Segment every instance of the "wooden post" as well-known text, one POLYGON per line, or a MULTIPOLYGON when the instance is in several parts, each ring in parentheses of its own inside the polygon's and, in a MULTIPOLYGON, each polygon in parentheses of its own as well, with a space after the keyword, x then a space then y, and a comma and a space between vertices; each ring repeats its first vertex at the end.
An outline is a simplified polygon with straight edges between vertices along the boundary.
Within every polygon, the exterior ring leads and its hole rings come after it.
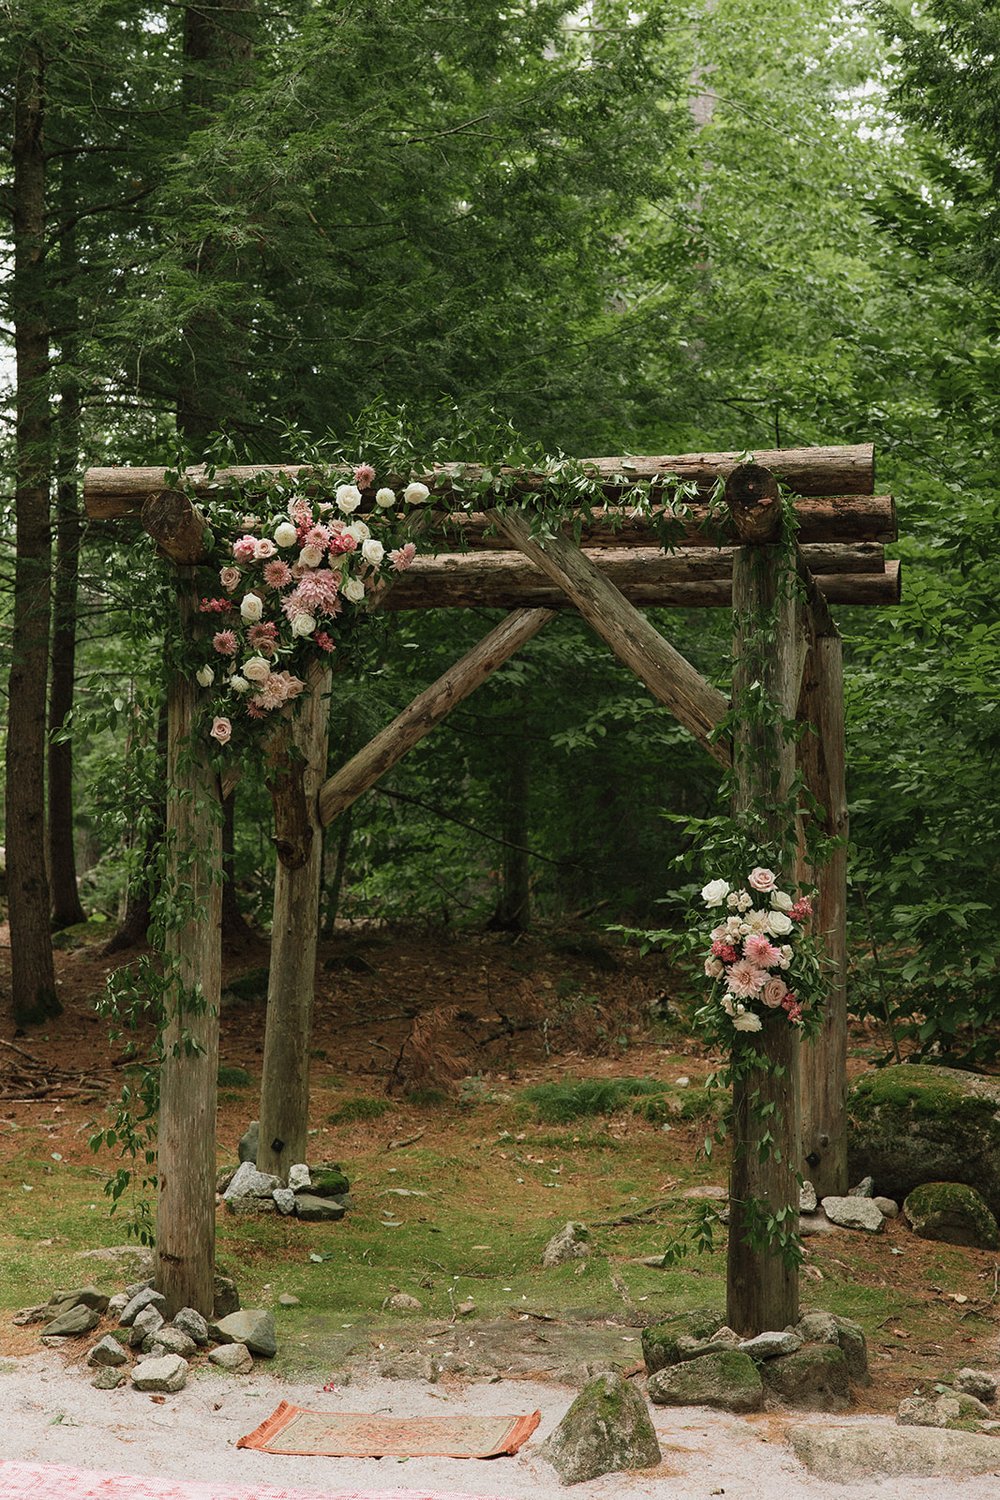
MULTIPOLYGON (((175 673, 168 688, 167 814, 168 863, 165 898, 174 892, 190 914, 181 927, 167 931, 167 953, 176 963, 176 980, 167 997, 160 1084, 155 1284, 166 1299, 167 1318, 186 1305, 211 1318, 214 1301, 216 1118, 221 962, 222 825, 217 778, 209 762, 209 742, 192 737, 200 689, 189 680, 175 673)), ((195 569, 184 565, 176 570, 181 623, 186 627, 195 612, 195 569)))
MULTIPOLYGON (((798 1271, 772 1247, 748 1242, 755 1224, 783 1209, 789 1212, 784 1225, 790 1232, 797 1226, 799 1126, 799 1040, 783 1011, 766 1013, 759 1033, 734 1033, 733 1055, 734 1077, 727 1286, 727 1322, 741 1336, 782 1329, 798 1317, 798 1271)), ((733 566, 734 644, 733 700, 734 814, 758 829, 761 847, 794 849, 794 821, 786 806, 794 774, 795 752, 777 719, 794 717, 800 673, 798 610, 794 590, 782 575, 782 558, 779 546, 766 541, 737 548, 733 566), (762 634, 754 625, 763 615, 775 620, 774 636, 762 634)))
POLYGON ((318 809, 318 791, 326 772, 332 674, 329 666, 317 661, 307 675, 308 694, 295 718, 278 729, 271 752, 277 774, 270 781, 275 814, 276 867, 260 1113, 258 1168, 287 1180, 289 1166, 307 1160, 309 1069, 322 859, 322 831, 318 809))
POLYGON ((846 1126, 847 1077, 846 908, 848 818, 846 788, 842 642, 838 634, 817 634, 814 630, 803 676, 798 716, 809 725, 798 746, 799 767, 806 788, 823 810, 821 828, 826 837, 840 841, 818 870, 809 866, 800 843, 798 880, 817 885, 814 927, 825 943, 830 971, 821 1030, 803 1046, 801 1111, 803 1171, 820 1197, 845 1194, 848 1186, 846 1126))

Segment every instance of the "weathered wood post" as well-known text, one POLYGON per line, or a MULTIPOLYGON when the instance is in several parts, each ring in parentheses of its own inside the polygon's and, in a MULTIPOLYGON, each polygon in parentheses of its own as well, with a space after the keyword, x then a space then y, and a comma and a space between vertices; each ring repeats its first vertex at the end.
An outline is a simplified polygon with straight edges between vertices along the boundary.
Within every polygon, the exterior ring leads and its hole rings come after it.
POLYGON ((810 647, 803 674, 798 716, 808 727, 798 743, 798 763, 805 787, 822 809, 821 832, 837 843, 819 868, 811 867, 801 842, 797 874, 800 882, 817 886, 813 928, 825 945, 829 969, 821 1029, 802 1047, 802 1169, 820 1197, 845 1194, 848 1186, 846 1113, 847 1009, 846 964, 847 839, 848 827, 842 641, 832 621, 810 609, 810 647))
MULTIPOLYGON (((780 721, 794 717, 801 661, 795 592, 783 567, 782 550, 777 542, 781 521, 780 499, 773 475, 755 465, 741 465, 727 480, 726 495, 740 542, 733 561, 734 650, 733 713, 734 814, 757 832, 761 847, 794 850, 794 822, 787 805, 794 773, 795 750, 780 721), (760 619, 770 620, 771 629, 760 630, 760 619)), ((798 1272, 761 1233, 764 1220, 783 1209, 790 1212, 785 1228, 795 1230, 798 1210, 799 1090, 799 1045, 797 1033, 782 1010, 767 1012, 760 1033, 734 1033, 733 1052, 734 1077, 727 1286, 727 1323, 743 1336, 783 1328, 798 1317, 798 1272)))
POLYGON ((306 1161, 311 1039, 323 842, 317 795, 326 775, 332 671, 324 662, 313 662, 307 675, 307 695, 293 721, 278 726, 268 750, 273 769, 268 781, 274 807, 277 856, 261 1094, 258 1168, 287 1180, 289 1166, 306 1161))
MULTIPOLYGON (((221 969, 222 826, 218 778, 210 763, 208 742, 192 736, 199 691, 196 684, 175 672, 168 685, 166 872, 161 900, 176 899, 186 918, 175 928, 167 924, 166 949, 176 968, 167 998, 160 1082, 155 1284, 166 1300, 167 1317, 187 1305, 210 1317, 214 1306, 216 1117, 221 969)), ((151 496, 143 508, 142 522, 167 556, 177 563, 176 587, 182 629, 188 629, 196 614, 195 564, 205 555, 207 525, 182 494, 169 491, 151 496)))

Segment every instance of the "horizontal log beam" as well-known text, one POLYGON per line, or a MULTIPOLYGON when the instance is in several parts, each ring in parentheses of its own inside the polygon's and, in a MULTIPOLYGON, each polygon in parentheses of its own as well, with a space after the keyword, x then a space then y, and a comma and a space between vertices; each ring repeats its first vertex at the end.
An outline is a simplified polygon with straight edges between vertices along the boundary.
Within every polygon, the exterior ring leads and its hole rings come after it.
POLYGON ((467 697, 535 635, 553 616, 547 609, 530 609, 513 612, 409 705, 400 715, 322 785, 318 794, 319 818, 325 827, 392 768, 458 704, 467 697))
POLYGON ((730 758, 728 743, 712 737, 728 711, 728 702, 720 691, 705 680, 693 665, 663 638, 647 618, 625 598, 586 554, 559 534, 541 539, 532 536, 524 517, 509 512, 496 520, 514 545, 564 591, 593 630, 640 679, 658 701, 665 705, 717 761, 728 766, 730 758))
MULTIPOLYGON (((874 487, 874 452, 871 444, 760 451, 754 455, 757 463, 771 470, 793 493, 804 496, 870 495, 874 487)), ((719 479, 725 480, 745 456, 731 452, 675 455, 602 457, 575 461, 600 483, 606 499, 613 500, 632 485, 671 477, 695 485, 707 495, 719 479)), ((83 481, 86 513, 95 520, 138 514, 147 495, 167 487, 167 470, 160 468, 89 468, 83 481)), ((185 476, 197 496, 209 496, 222 485, 234 485, 252 493, 259 478, 283 478, 307 484, 314 469, 302 464, 260 464, 215 470, 211 475, 202 467, 189 469, 185 476)), ((450 464, 423 478, 444 504, 454 486, 477 481, 484 471, 479 465, 450 464)), ((501 476, 516 476, 518 490, 527 493, 538 492, 553 483, 553 476, 544 472, 500 469, 501 476)))

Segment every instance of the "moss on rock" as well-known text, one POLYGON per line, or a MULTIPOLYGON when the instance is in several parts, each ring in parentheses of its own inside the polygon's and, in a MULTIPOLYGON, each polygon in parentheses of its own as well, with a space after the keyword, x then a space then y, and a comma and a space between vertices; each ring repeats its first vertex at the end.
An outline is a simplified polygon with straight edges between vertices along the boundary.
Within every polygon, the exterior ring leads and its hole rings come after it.
POLYGON ((649 1378, 647 1389, 651 1400, 658 1405, 705 1406, 736 1413, 760 1410, 763 1402, 763 1386, 760 1373, 751 1357, 738 1350, 722 1347, 717 1352, 707 1353, 685 1363, 662 1368, 649 1378))
POLYGON ((848 1359, 838 1344, 812 1344, 788 1355, 767 1362, 762 1368, 764 1379, 771 1390, 789 1404, 800 1409, 824 1411, 843 1411, 849 1404, 850 1392, 848 1359))
POLYGON ((682 1355, 677 1343, 681 1338, 710 1339, 723 1325, 723 1315, 711 1309, 702 1308, 677 1314, 657 1324, 646 1327, 642 1332, 642 1350, 647 1372, 651 1374, 680 1362, 682 1355))
POLYGON ((914 1232, 923 1238, 982 1249, 997 1250, 1000 1246, 1000 1229, 985 1200, 974 1188, 959 1182, 927 1182, 914 1189, 905 1199, 903 1211, 914 1232))
POLYGON ((581 1391, 560 1423, 538 1451, 552 1464, 564 1484, 574 1484, 610 1473, 658 1466, 661 1460, 660 1448, 647 1407, 638 1391, 619 1374, 610 1372, 596 1378, 581 1391))

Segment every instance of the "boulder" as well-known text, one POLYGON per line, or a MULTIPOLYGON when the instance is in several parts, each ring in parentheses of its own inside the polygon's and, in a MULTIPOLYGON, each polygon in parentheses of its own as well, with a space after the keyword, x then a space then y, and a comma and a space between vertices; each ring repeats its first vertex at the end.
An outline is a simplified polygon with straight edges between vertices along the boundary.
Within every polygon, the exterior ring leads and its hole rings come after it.
POLYGON ((217 1272, 214 1276, 213 1290, 214 1296, 213 1316, 217 1321, 240 1309, 241 1304, 239 1294, 235 1282, 229 1277, 217 1272))
POLYGON ((209 1342, 208 1327, 205 1318, 195 1309, 188 1307, 179 1310, 172 1321, 172 1326, 186 1334, 198 1346, 204 1346, 209 1342))
POLYGON ((259 1146, 259 1121, 253 1120, 239 1142, 238 1149, 238 1157, 239 1163, 249 1163, 256 1165, 259 1146))
POLYGON ((333 1222, 342 1219, 346 1213, 345 1205, 334 1198, 324 1198, 308 1193, 296 1193, 295 1198, 295 1213, 300 1219, 311 1222, 328 1221, 333 1222))
POLYGON ((852 1320, 833 1315, 822 1310, 813 1310, 802 1315, 794 1330, 805 1343, 823 1343, 838 1346, 845 1355, 850 1379, 860 1385, 870 1385, 866 1339, 860 1324, 852 1320))
POLYGON ((740 1343, 739 1337, 731 1329, 723 1327, 709 1339, 699 1339, 689 1335, 681 1335, 676 1341, 677 1362, 685 1362, 711 1352, 717 1352, 720 1347, 738 1347, 740 1343))
POLYGON ((756 1361, 771 1359, 793 1353, 802 1347, 803 1339, 792 1328, 779 1332, 764 1332, 751 1339, 740 1342, 739 1349, 756 1361))
POLYGON ((41 1311, 42 1320, 49 1321, 76 1307, 85 1307, 101 1315, 108 1309, 110 1299, 108 1295, 100 1292, 97 1288, 89 1285, 67 1290, 61 1290, 54 1293, 41 1311))
POLYGON ((131 1373, 131 1380, 135 1389, 142 1391, 171 1393, 181 1390, 186 1382, 188 1371, 187 1362, 177 1354, 167 1354, 162 1356, 145 1359, 134 1367, 131 1373))
POLYGON ((147 1354, 157 1354, 170 1353, 177 1354, 186 1359, 193 1355, 197 1347, 194 1340, 180 1329, 167 1325, 146 1336, 141 1345, 142 1351, 147 1354))
POLYGON ((119 1321, 121 1326, 129 1327, 133 1325, 138 1315, 144 1310, 149 1307, 161 1310, 166 1304, 166 1298, 150 1286, 142 1286, 136 1291, 132 1292, 130 1299, 121 1313, 119 1321))
POLYGON ((245 1344, 251 1353, 267 1358, 273 1357, 277 1351, 275 1327, 272 1313, 263 1309, 245 1309, 232 1314, 217 1323, 215 1329, 216 1338, 221 1344, 240 1343, 245 1344))
POLYGON ((657 1466, 661 1461, 660 1448, 647 1407, 638 1391, 615 1372, 599 1375, 581 1391, 563 1418, 538 1451, 554 1468, 563 1484, 576 1484, 608 1474, 657 1466))
POLYGON ((328 1198, 342 1197, 350 1191, 349 1179, 336 1164, 314 1168, 309 1179, 308 1189, 314 1196, 328 1198))
POLYGON ((208 1358, 210 1363, 233 1374, 247 1374, 253 1369, 253 1358, 245 1344, 239 1343, 233 1343, 220 1346, 210 1351, 208 1358))
POLYGON ((849 1162, 852 1175, 871 1174, 883 1192, 899 1201, 921 1183, 932 1181, 964 1182, 980 1191, 994 1215, 1000 1217, 1000 1079, 933 1065, 902 1064, 866 1073, 854 1085, 849 1096, 849 1162))
POLYGON ((822 1200, 822 1208, 830 1222, 839 1227, 870 1232, 880 1232, 884 1225, 884 1216, 869 1197, 829 1196, 822 1200))
POLYGON ((927 1182, 912 1190, 904 1201, 903 1212, 914 1232, 922 1238, 987 1250, 1000 1249, 1000 1231, 995 1218, 981 1194, 963 1182, 927 1182))
POLYGON ((542 1267, 552 1268, 579 1258, 585 1258, 591 1254, 590 1232, 582 1223, 570 1221, 546 1244, 542 1257, 542 1267))
POLYGON ((273 1190, 272 1197, 275 1205, 279 1213, 285 1216, 294 1215, 296 1206, 296 1195, 291 1188, 280 1187, 273 1190))
POLYGON ((288 1188, 294 1192, 301 1190, 309 1190, 311 1186, 310 1170, 306 1163, 296 1163, 289 1167, 287 1183, 288 1188))
POLYGON ((953 1382, 955 1390, 971 1395, 985 1403, 992 1403, 996 1401, 1000 1383, 997 1376, 987 1371, 965 1367, 958 1372, 953 1382))
POLYGON ((660 1369, 648 1379, 647 1388, 650 1399, 657 1405, 684 1406, 705 1406, 735 1413, 758 1411, 763 1403, 763 1387, 760 1374, 752 1359, 738 1350, 722 1348, 716 1352, 705 1354, 694 1360, 660 1369))
POLYGON ((870 1489, 873 1481, 892 1476, 945 1478, 953 1482, 952 1495, 958 1491, 953 1481, 964 1475, 995 1472, 1000 1461, 997 1438, 942 1430, 894 1427, 878 1422, 840 1426, 799 1426, 790 1428, 787 1435, 797 1459, 817 1478, 836 1484, 862 1483, 870 1489))
POLYGON ((130 1347, 140 1348, 147 1337, 162 1328, 164 1324, 163 1316, 156 1307, 151 1305, 143 1308, 137 1315, 132 1325, 129 1340, 130 1347))
POLYGON ((98 1368, 105 1367, 117 1367, 127 1363, 128 1357, 121 1345, 113 1336, 107 1335, 90 1349, 86 1357, 87 1365, 98 1368))
POLYGON ((990 1410, 974 1396, 961 1392, 943 1392, 933 1396, 913 1396, 900 1402, 896 1420, 899 1425, 967 1430, 980 1420, 990 1418, 990 1410))
POLYGON ((402 1292, 395 1292, 384 1300, 383 1307, 393 1311, 406 1312, 417 1312, 422 1311, 422 1303, 416 1298, 409 1294, 402 1292))
POLYGON ((678 1364, 684 1358, 680 1343, 681 1339, 709 1340, 722 1329, 724 1322, 722 1315, 710 1309, 703 1308, 675 1315, 659 1323, 646 1327, 642 1332, 642 1351, 647 1373, 652 1374, 666 1367, 678 1364))
POLYGON ((809 1214, 816 1212, 818 1204, 817 1193, 812 1183, 805 1179, 800 1187, 799 1200, 799 1212, 809 1214))
POLYGON ((762 1363, 761 1373, 769 1389, 782 1400, 799 1409, 832 1412, 844 1411, 849 1405, 850 1394, 848 1361, 838 1344, 805 1345, 796 1352, 762 1363))
POLYGON ((123 1370, 109 1366, 104 1366, 98 1368, 90 1383, 93 1388, 100 1390, 109 1390, 118 1388, 125 1383, 126 1376, 123 1370))
POLYGON ((253 1198, 269 1201, 275 1188, 281 1186, 280 1179, 272 1174, 259 1172, 254 1164, 245 1160, 238 1168, 223 1196, 227 1204, 238 1199, 253 1198))
POLYGON ((865 1175, 858 1184, 848 1189, 848 1196, 862 1198, 871 1199, 874 1194, 874 1181, 872 1175, 865 1175))
POLYGON ((82 1304, 77 1304, 70 1307, 46 1323, 45 1336, 58 1337, 78 1336, 90 1332, 101 1322, 99 1312, 82 1304))
POLYGON ((893 1199, 879 1195, 875 1195, 872 1199, 873 1204, 879 1209, 885 1218, 894 1218, 898 1216, 899 1212, 899 1204, 893 1199))

